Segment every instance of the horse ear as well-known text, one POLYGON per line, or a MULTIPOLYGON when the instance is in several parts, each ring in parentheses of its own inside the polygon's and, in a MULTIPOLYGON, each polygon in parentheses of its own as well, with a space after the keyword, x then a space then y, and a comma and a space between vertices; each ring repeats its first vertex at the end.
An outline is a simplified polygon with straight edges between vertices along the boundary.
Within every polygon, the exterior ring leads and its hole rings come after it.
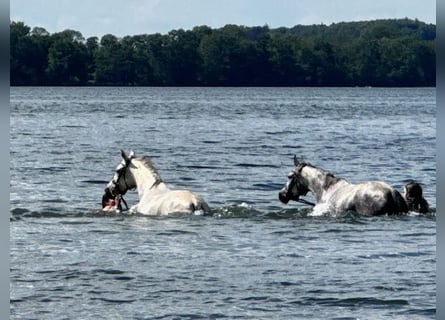
POLYGON ((294 160, 294 165, 297 166, 299 165, 299 162, 296 155, 294 155, 293 162, 294 160))
POLYGON ((128 157, 131 159, 135 157, 135 152, 134 154, 133 150, 131 150, 128 157))
POLYGON ((124 160, 127 166, 129 164, 131 160, 130 157, 128 157, 126 153, 122 150, 121 151, 121 155, 124 160))

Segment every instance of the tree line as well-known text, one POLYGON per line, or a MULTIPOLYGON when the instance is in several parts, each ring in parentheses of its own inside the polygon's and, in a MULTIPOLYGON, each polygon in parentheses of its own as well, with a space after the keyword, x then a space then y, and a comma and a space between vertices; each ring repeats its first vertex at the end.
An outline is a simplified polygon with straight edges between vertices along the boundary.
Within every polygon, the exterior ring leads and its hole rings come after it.
POLYGON ((235 25, 227 25, 221 28, 213 29, 207 26, 198 26, 190 30, 173 30, 165 34, 143 34, 119 38, 111 34, 85 39, 79 31, 67 30, 51 34, 41 27, 29 27, 23 22, 10 21, 10 85, 15 86, 239 86, 436 86, 436 54, 435 50, 436 26, 407 18, 356 22, 344 22, 327 25, 296 26, 289 28, 284 27, 272 29, 267 26, 250 27, 235 25))

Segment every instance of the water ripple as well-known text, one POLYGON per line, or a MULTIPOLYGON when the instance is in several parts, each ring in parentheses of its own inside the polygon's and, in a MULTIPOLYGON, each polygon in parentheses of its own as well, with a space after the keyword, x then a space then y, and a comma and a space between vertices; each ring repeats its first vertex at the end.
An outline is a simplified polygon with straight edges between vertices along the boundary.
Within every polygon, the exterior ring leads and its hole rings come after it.
MULTIPOLYGON (((53 88, 11 88, 10 143, 10 307, 11 319, 312 319, 434 319, 436 311, 436 118, 435 88, 53 88), (310 207, 296 203, 281 204, 276 195, 287 179, 294 154, 354 183, 379 178, 400 189, 408 179, 420 180, 432 209, 427 215, 410 214, 400 217, 362 217, 351 211, 335 217, 313 217, 310 207), (212 208, 213 217, 156 217, 100 212, 102 193, 121 158, 119 148, 155 157, 157 167, 163 179, 174 186, 191 189, 204 197, 212 208), (125 132, 118 128, 132 128, 125 132)), ((138 194, 131 191, 125 196, 129 205, 136 203, 138 194)))

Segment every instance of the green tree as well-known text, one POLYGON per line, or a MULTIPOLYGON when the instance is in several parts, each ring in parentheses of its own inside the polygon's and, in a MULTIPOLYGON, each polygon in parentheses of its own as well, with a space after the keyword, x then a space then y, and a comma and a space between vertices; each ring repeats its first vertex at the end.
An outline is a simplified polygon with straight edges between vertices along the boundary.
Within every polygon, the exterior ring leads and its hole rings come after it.
POLYGON ((270 56, 269 60, 271 64, 271 73, 272 85, 278 85, 291 86, 303 82, 303 70, 300 69, 299 62, 297 62, 297 56, 298 40, 296 40, 294 36, 286 34, 279 34, 274 36, 273 36, 269 42, 269 48, 270 56))
POLYGON ((49 44, 49 35, 44 28, 34 28, 31 33, 31 28, 22 22, 11 22, 10 27, 10 81, 11 85, 37 85, 46 84, 45 70, 47 65, 47 55, 49 44))
POLYGON ((87 66, 86 66, 88 77, 88 81, 87 79, 88 84, 94 84, 96 66, 95 63, 95 57, 99 48, 99 41, 98 37, 89 37, 86 41, 86 49, 87 53, 86 60, 87 66))
POLYGON ((197 80, 198 76, 198 68, 201 62, 201 60, 197 50, 200 41, 199 36, 193 32, 181 30, 173 30, 167 34, 168 47, 167 51, 169 52, 168 59, 169 78, 172 84, 181 86, 185 85, 190 86, 198 84, 197 80))
POLYGON ((248 80, 251 75, 251 70, 248 63, 248 55, 251 50, 251 43, 247 40, 245 28, 233 25, 227 25, 202 38, 198 51, 201 57, 202 61, 200 72, 200 79, 203 84, 210 85, 220 85, 224 86, 231 85, 247 85, 248 80))
POLYGON ((88 78, 88 71, 87 67, 88 55, 86 48, 82 41, 84 40, 80 32, 72 30, 66 30, 51 36, 51 44, 48 51, 48 62, 47 73, 50 85, 86 85, 88 78))
POLYGON ((96 36, 85 40, 79 31, 67 30, 51 35, 44 29, 36 26, 32 30, 22 22, 10 22, 10 73, 11 85, 176 85, 184 86, 197 85, 238 86, 313 86, 356 85, 387 86, 435 86, 435 47, 436 29, 434 25, 408 19, 394 19, 318 25, 271 29, 267 26, 252 27, 229 25, 214 30, 206 26, 198 26, 190 30, 173 30, 166 34, 145 34, 120 38, 110 34, 104 36, 99 40, 96 36))
POLYGON ((96 69, 95 76, 95 83, 99 85, 129 85, 125 82, 125 78, 130 78, 124 74, 125 68, 124 69, 125 60, 128 59, 125 55, 122 45, 116 36, 108 34, 101 38, 99 47, 96 51, 95 60, 96 69))
POLYGON ((139 35, 133 37, 133 60, 135 65, 134 74, 135 84, 145 86, 155 85, 153 69, 150 63, 150 58, 149 45, 150 39, 148 35, 139 35))

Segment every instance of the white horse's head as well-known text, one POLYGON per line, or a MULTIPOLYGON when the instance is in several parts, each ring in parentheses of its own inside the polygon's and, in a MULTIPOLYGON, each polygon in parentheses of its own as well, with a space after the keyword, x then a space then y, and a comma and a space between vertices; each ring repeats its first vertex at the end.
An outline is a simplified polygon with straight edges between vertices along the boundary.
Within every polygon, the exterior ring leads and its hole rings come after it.
POLYGON ((130 166, 132 166, 132 161, 135 157, 134 153, 132 150, 128 156, 122 149, 121 151, 122 161, 118 164, 116 168, 115 173, 112 179, 108 184, 105 190, 106 195, 108 193, 115 197, 123 195, 130 189, 136 188, 136 182, 130 170, 130 166))
POLYGON ((308 184, 307 180, 302 176, 301 172, 303 168, 307 165, 305 162, 299 162, 296 156, 294 156, 294 166, 291 171, 288 175, 288 180, 283 187, 279 192, 279 197, 280 201, 286 204, 291 200, 298 201, 300 196, 304 196, 309 192, 308 184))

